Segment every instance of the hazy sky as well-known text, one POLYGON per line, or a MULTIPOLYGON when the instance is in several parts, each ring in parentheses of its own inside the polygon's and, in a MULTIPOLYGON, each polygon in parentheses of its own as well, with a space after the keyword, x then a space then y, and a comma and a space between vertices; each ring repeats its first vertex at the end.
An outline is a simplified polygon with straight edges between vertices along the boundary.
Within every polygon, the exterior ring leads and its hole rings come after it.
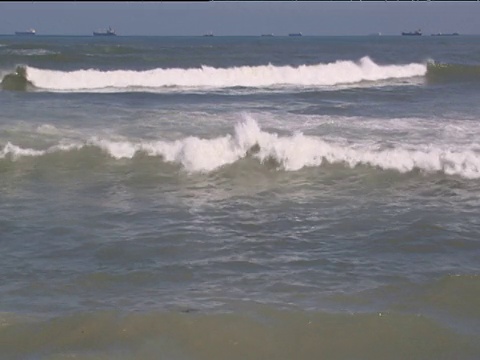
POLYGON ((441 32, 458 32, 464 34, 480 34, 480 2, 474 1, 389 1, 312 1, 276 1, 240 2, 230 1, 190 2, 29 2, 0 2, 0 34, 12 34, 17 30, 35 28, 38 35, 91 35, 92 31, 110 26, 116 29, 117 35, 200 35, 211 31, 216 35, 258 35, 264 33, 283 35, 293 32, 301 32, 305 35, 362 35, 380 32, 386 35, 397 35, 404 31, 410 31, 421 28, 425 34, 441 32))

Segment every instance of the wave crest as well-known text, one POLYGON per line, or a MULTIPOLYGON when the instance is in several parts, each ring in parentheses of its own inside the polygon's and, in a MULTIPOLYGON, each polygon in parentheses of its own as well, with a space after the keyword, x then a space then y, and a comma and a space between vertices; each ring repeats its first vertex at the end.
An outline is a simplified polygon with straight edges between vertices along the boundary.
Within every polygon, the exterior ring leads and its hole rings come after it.
POLYGON ((340 61, 324 64, 294 66, 275 66, 271 64, 260 66, 245 66, 226 68, 218 68, 207 66, 186 69, 176 68, 160 68, 144 71, 122 70, 102 71, 94 69, 89 69, 70 71, 49 70, 26 66, 27 79, 38 88, 56 91, 97 91, 103 89, 129 90, 136 89, 155 89, 169 87, 204 88, 253 87, 298 86, 331 86, 341 84, 351 84, 366 81, 374 81, 390 79, 406 78, 426 75, 427 65, 415 63, 404 65, 378 65, 368 57, 363 57, 358 62, 350 61, 340 61))
POLYGON ((33 88, 33 84, 27 79, 26 67, 22 66, 18 66, 14 73, 8 74, 3 77, 0 84, 1 88, 5 90, 24 91, 28 90, 33 88))
POLYGON ((385 150, 373 144, 343 144, 339 142, 327 141, 315 136, 308 136, 301 133, 296 133, 289 136, 282 136, 262 130, 253 118, 246 116, 245 120, 236 125, 233 136, 229 134, 211 139, 204 139, 192 136, 173 141, 121 141, 95 137, 81 143, 65 143, 43 150, 27 149, 8 143, 0 151, 0 158, 10 158, 14 160, 27 156, 40 156, 55 152, 92 147, 99 149, 114 159, 131 159, 140 153, 161 158, 166 162, 178 164, 190 172, 210 172, 248 157, 253 158, 264 164, 271 164, 273 160, 280 170, 297 171, 306 167, 317 167, 326 164, 339 164, 351 168, 362 165, 384 170, 393 170, 403 173, 409 172, 416 169, 430 173, 437 172, 474 179, 480 178, 480 153, 474 146, 466 147, 407 145, 399 145, 385 150))

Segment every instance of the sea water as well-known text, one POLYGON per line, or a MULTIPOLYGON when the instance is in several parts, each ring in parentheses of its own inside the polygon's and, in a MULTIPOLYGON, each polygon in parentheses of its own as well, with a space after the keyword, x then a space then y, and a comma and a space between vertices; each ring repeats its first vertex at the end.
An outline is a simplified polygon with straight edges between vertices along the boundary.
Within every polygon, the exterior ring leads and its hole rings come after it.
POLYGON ((108 37, 0 37, 0 359, 478 359, 480 355, 480 38, 475 36, 437 37, 108 37))

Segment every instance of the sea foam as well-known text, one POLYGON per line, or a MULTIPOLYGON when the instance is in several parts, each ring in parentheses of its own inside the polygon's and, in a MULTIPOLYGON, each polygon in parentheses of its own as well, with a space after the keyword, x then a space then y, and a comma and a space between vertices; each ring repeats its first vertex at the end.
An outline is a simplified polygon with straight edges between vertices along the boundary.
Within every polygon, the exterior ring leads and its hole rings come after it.
POLYGON ((229 134, 209 139, 191 136, 172 141, 159 140, 149 141, 114 140, 100 137, 92 137, 81 143, 66 142, 43 150, 22 148, 9 142, 0 151, 0 158, 10 158, 14 160, 27 156, 40 156, 55 152, 91 147, 95 147, 114 159, 131 159, 140 153, 154 157, 161 157, 163 161, 181 165, 187 172, 211 172, 249 156, 263 163, 274 161, 280 169, 287 171, 297 171, 306 167, 317 167, 326 164, 341 164, 346 167, 353 168, 360 165, 373 167, 382 170, 393 170, 403 173, 417 169, 428 173, 439 172, 449 175, 457 175, 465 178, 480 179, 480 153, 474 145, 432 144, 427 145, 417 144, 404 144, 386 148, 370 143, 356 143, 350 144, 332 140, 326 141, 317 136, 308 136, 299 132, 286 136, 280 136, 276 133, 263 131, 255 120, 247 115, 244 120, 236 125, 233 135, 229 134))
POLYGON ((358 62, 343 60, 325 64, 293 66, 275 66, 271 64, 259 66, 245 66, 225 68, 218 68, 207 66, 186 69, 176 68, 158 68, 144 71, 122 70, 103 71, 94 69, 87 69, 70 71, 47 70, 26 66, 27 80, 38 88, 49 90, 64 91, 97 91, 102 89, 133 90, 139 88, 143 90, 170 87, 205 88, 250 87, 301 86, 329 86, 341 84, 352 84, 364 81, 373 81, 421 76, 425 75, 427 70, 427 64, 414 63, 403 65, 378 65, 368 57, 363 57, 358 62))

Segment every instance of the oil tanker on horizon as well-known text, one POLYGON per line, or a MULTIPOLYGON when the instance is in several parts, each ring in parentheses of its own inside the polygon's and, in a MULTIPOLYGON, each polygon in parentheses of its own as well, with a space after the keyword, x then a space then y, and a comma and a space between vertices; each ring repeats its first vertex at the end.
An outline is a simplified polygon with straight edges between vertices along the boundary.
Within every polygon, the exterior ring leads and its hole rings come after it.
POLYGON ((29 29, 25 31, 15 31, 15 35, 19 35, 28 36, 36 35, 36 30, 32 28, 30 29, 29 29))
POLYGON ((413 32, 402 32, 402 36, 422 36, 422 32, 421 29, 419 29, 413 32))
POLYGON ((116 36, 116 34, 115 30, 110 27, 108 29, 104 30, 98 30, 93 32, 93 35, 96 36, 116 36))

